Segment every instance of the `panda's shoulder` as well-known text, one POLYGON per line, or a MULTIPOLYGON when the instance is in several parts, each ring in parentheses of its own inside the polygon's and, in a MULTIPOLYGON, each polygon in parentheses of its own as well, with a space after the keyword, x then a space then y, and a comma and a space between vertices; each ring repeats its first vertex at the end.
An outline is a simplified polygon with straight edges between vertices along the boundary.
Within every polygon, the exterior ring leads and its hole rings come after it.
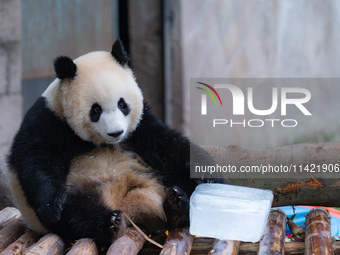
POLYGON ((15 158, 20 158, 31 155, 37 156, 37 152, 43 152, 38 156, 42 158, 44 154, 47 158, 51 153, 54 154, 59 153, 64 155, 68 154, 67 158, 69 159, 74 156, 91 150, 96 147, 92 144, 82 140, 76 135, 67 123, 51 110, 48 108, 46 99, 41 96, 37 100, 27 112, 23 120, 20 128, 14 139, 11 150, 11 154, 9 158, 10 163, 15 161, 15 158))
POLYGON ((46 99, 41 96, 37 100, 27 112, 24 118, 18 133, 19 136, 26 134, 36 139, 43 139, 45 142, 49 140, 56 140, 52 137, 62 137, 69 138, 70 135, 74 136, 74 133, 66 122, 59 117, 52 110, 48 108, 46 99))

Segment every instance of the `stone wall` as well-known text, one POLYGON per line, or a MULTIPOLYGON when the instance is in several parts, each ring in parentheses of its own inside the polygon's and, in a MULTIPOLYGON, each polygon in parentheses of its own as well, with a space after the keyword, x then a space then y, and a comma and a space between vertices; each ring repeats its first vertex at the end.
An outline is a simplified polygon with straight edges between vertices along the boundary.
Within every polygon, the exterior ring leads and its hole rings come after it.
MULTIPOLYGON (((275 1, 257 0, 252 1, 242 0, 221 1, 217 0, 205 1, 185 0, 180 1, 181 17, 180 29, 181 33, 181 57, 177 59, 183 67, 182 73, 184 93, 181 100, 188 103, 189 97, 190 78, 279 78, 326 78, 335 78, 340 76, 340 50, 339 43, 340 15, 340 2, 329 0, 322 1, 316 0, 295 0, 275 1)), ((235 144, 243 147, 259 149, 264 147, 303 142, 339 141, 340 127, 339 110, 339 103, 340 86, 329 89, 321 86, 311 85, 312 95, 318 95, 325 99, 320 101, 314 100, 311 107, 320 118, 315 120, 312 125, 286 133, 282 133, 274 137, 271 131, 258 131, 254 134, 227 133, 229 144, 235 144)), ((190 109, 183 103, 184 121, 183 125, 185 133, 189 134, 190 126, 190 109)))
POLYGON ((162 37, 162 26, 161 1, 157 0, 131 0, 128 1, 129 17, 129 41, 131 60, 131 65, 136 77, 137 81, 143 92, 144 97, 153 108, 155 112, 160 118, 164 118, 164 102, 163 79, 162 37))
POLYGON ((20 125, 22 115, 21 80, 21 59, 20 48, 21 26, 21 13, 20 0, 0 0, 0 115, 0 158, 4 158, 7 153, 12 140, 20 125))

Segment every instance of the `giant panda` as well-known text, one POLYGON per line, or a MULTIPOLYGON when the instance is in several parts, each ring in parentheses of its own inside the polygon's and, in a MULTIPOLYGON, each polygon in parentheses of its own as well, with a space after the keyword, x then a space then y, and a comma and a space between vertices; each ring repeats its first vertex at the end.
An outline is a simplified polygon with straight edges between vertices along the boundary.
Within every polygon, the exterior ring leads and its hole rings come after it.
MULTIPOLYGON (((74 60, 64 56, 58 57, 54 62, 56 78, 26 114, 19 130, 14 139, 8 158, 10 185, 16 204, 31 228, 41 233, 53 232, 70 241, 85 237, 93 238, 99 247, 107 247, 124 232, 127 224, 125 220, 124 213, 143 226, 158 220, 164 222, 168 228, 186 227, 189 223, 188 215, 189 211, 188 198, 198 183, 190 177, 190 141, 158 119, 144 100, 133 73, 128 64, 129 58, 119 38, 113 45, 111 52, 98 51, 89 53, 74 60)), ((210 160, 209 154, 198 148, 198 153, 210 160)))

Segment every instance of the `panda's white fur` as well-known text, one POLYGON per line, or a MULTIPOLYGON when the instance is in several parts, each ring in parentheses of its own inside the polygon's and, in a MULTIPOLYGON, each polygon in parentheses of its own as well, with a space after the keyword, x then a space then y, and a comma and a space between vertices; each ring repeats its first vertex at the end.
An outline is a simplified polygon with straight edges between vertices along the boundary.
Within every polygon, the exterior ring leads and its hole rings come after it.
POLYGON ((26 221, 28 227, 38 232, 39 233, 44 234, 48 233, 48 232, 38 218, 36 213, 32 207, 28 205, 25 193, 23 189, 22 188, 17 175, 14 170, 9 168, 8 174, 9 183, 11 192, 13 196, 14 201, 13 201, 15 205, 19 210, 26 221))
POLYGON ((135 80, 131 69, 121 66, 114 60, 109 52, 92 52, 75 59, 74 62, 77 66, 77 76, 73 79, 69 79, 61 80, 57 78, 42 95, 47 99, 48 106, 53 112, 57 113, 60 118, 65 119, 78 136, 87 141, 93 142, 98 145, 103 144, 117 144, 136 128, 140 120, 143 107, 143 100, 142 93, 135 80), (102 115, 98 122, 94 123, 90 121, 89 114, 91 107, 95 102, 104 107, 102 115), (132 106, 131 111, 128 116, 124 116, 121 111, 117 108, 117 102, 123 97, 127 104, 132 106), (118 139, 113 137, 108 136, 108 134, 119 130, 124 130, 124 132, 118 139))

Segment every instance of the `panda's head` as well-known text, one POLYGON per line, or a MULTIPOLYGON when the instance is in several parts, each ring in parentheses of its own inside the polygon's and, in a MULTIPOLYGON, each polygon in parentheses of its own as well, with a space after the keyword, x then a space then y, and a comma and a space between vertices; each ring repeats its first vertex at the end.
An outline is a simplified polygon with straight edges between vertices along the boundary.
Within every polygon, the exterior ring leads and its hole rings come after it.
POLYGON ((60 117, 65 120, 77 135, 83 139, 98 144, 116 144, 120 142, 130 134, 137 126, 141 118, 143 106, 143 99, 141 91, 136 82, 131 70, 127 65, 128 57, 119 39, 112 46, 112 52, 95 52, 89 53, 78 58, 73 61, 67 57, 58 57, 54 63, 57 78, 48 88, 43 95, 47 101, 48 107, 60 117))

